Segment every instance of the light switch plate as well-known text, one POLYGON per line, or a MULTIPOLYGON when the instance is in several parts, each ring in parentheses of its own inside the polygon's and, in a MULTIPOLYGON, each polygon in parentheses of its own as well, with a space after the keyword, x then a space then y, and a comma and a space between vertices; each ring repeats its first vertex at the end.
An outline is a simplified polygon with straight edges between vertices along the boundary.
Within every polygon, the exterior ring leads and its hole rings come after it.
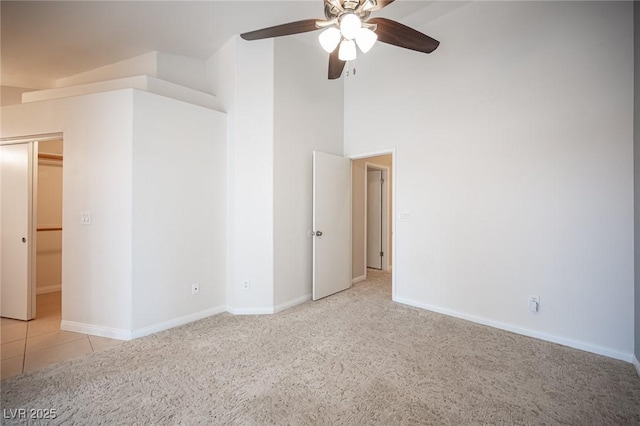
POLYGON ((86 225, 92 224, 91 223, 91 212, 85 211, 81 212, 80 213, 80 220, 81 224, 86 225))
POLYGON ((411 221, 411 213, 407 211, 406 211, 399 213, 399 220, 402 221, 407 222, 411 221))

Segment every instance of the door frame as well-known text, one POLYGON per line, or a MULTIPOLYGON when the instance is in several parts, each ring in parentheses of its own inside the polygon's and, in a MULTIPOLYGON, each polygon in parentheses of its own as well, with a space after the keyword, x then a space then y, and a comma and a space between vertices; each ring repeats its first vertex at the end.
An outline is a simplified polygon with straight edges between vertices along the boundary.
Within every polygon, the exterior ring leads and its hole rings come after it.
POLYGON ((389 202, 388 196, 389 192, 388 181, 389 183, 389 167, 378 165, 374 163, 365 162, 365 189, 364 194, 365 212, 364 223, 365 227, 364 238, 365 268, 365 274, 366 276, 368 249, 368 177, 367 173, 371 170, 382 172, 382 176, 383 182, 381 190, 381 222, 382 227, 381 236, 381 243, 382 249, 385 254, 382 258, 381 263, 381 270, 385 271, 389 271, 389 210, 388 206, 389 202))
MULTIPOLYGON (((396 171, 397 167, 396 162, 396 148, 386 148, 388 149, 348 154, 346 157, 352 160, 364 159, 384 155, 391 155, 392 159, 392 168, 390 172, 392 184, 391 186, 392 192, 391 200, 392 206, 391 219, 391 245, 396 251, 393 256, 395 265, 397 260, 396 227, 396 202, 397 186, 396 171)), ((391 267, 392 283, 392 300, 396 300, 396 266, 391 267)), ((365 234, 365 245, 366 243, 366 232, 365 234)), ((366 272, 366 263, 365 265, 365 274, 366 272)))
MULTIPOLYGON (((40 134, 14 137, 0 138, 0 146, 32 143, 32 152, 31 165, 32 171, 30 175, 31 183, 29 190, 29 202, 31 210, 29 232, 29 240, 31 243, 28 262, 29 266, 29 285, 30 306, 28 309, 30 319, 36 318, 36 299, 37 301, 36 274, 37 232, 37 194, 38 172, 38 142, 53 140, 63 139, 63 132, 56 133, 40 134)), ((63 199, 63 210, 64 208, 64 197, 63 199)))

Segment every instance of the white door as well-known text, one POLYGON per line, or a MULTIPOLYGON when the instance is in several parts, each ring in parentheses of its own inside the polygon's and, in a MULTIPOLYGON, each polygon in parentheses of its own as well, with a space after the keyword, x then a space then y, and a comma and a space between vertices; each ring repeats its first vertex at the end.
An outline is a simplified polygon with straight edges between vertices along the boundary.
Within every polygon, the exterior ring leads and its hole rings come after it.
POLYGON ((382 269, 382 255, 383 251, 382 240, 383 233, 382 210, 382 191, 383 179, 381 170, 367 170, 367 177, 367 241, 367 268, 382 269))
POLYGON ((32 230, 33 219, 32 214, 33 210, 33 159, 34 143, 17 144, 0 146, 0 305, 0 316, 23 320, 32 319, 35 314, 35 299, 32 287, 33 270, 31 265, 34 236, 32 230))
POLYGON ((313 151, 313 258, 313 300, 317 300, 351 287, 351 160, 344 157, 313 151))

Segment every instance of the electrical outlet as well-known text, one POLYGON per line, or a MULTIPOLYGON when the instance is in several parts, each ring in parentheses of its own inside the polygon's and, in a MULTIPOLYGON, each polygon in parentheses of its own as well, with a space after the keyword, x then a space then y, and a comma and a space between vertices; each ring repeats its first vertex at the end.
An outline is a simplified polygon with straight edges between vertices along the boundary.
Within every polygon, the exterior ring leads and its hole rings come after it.
POLYGON ((195 283, 193 284, 192 285, 192 294, 199 294, 200 290, 200 288, 199 283, 195 283))
POLYGON ((249 290, 250 288, 250 280, 244 280, 242 284, 242 289, 245 290, 249 290))
POLYGON ((539 310, 540 304, 540 300, 539 296, 529 296, 529 307, 531 312, 538 312, 539 310))

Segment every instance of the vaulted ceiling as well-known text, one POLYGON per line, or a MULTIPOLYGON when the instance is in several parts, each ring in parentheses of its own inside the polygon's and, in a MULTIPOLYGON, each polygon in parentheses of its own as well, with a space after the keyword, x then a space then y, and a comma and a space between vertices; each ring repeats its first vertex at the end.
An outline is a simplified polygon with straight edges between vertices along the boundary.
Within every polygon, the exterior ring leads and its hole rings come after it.
MULTIPOLYGON (((195 1, 0 1, 1 24, 1 85, 34 88, 52 87, 55 80, 153 51, 159 51, 204 59, 210 56, 235 34, 286 22, 323 16, 323 0, 277 1, 219 1, 213 0, 195 1)), ((400 20, 416 13, 433 2, 421 1, 399 0, 384 9, 384 17, 400 20)), ((297 36, 304 41, 315 42, 315 36, 303 35, 297 36)))

